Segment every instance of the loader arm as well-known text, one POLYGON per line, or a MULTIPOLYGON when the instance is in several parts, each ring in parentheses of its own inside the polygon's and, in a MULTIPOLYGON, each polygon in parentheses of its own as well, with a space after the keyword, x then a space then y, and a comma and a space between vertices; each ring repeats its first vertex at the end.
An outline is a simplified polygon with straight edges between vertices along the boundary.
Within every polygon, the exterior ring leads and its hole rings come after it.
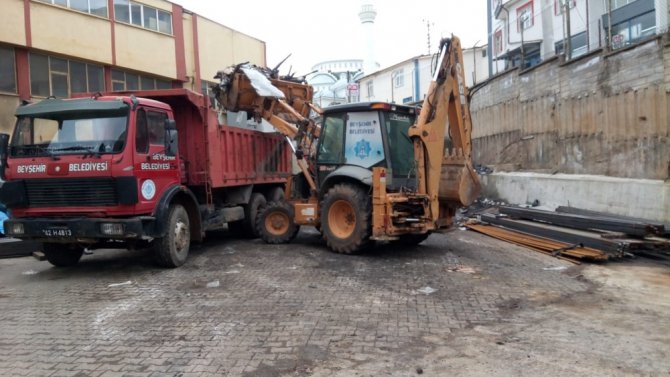
POLYGON ((471 135, 472 127, 469 106, 468 90, 465 84, 460 41, 457 37, 442 40, 438 63, 420 114, 416 124, 411 127, 408 132, 413 141, 415 153, 415 162, 417 167, 418 193, 427 195, 430 202, 430 217, 440 226, 446 223, 445 219, 451 217, 457 208, 471 204, 476 198, 481 190, 479 180, 472 166, 471 157, 471 135), (445 138, 448 142, 445 146, 445 138))
POLYGON ((297 162, 312 192, 316 194, 317 188, 305 156, 310 155, 320 134, 320 128, 309 116, 311 110, 322 114, 322 109, 311 103, 313 96, 313 89, 310 85, 296 81, 283 80, 275 77, 273 71, 246 64, 241 64, 219 72, 214 77, 220 79, 220 84, 213 89, 217 100, 224 108, 230 111, 244 111, 251 115, 257 120, 264 119, 272 125, 279 133, 296 142, 297 147, 293 148, 297 158, 297 162))

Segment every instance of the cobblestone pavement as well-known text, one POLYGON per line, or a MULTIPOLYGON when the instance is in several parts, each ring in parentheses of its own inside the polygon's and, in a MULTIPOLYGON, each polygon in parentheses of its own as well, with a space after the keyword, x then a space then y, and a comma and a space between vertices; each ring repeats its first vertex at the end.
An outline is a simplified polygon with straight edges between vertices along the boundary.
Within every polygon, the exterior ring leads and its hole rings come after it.
MULTIPOLYGON (((596 288, 575 266, 467 231, 432 236, 420 246, 401 250, 387 244, 359 257, 333 254, 321 244, 316 233, 303 231, 295 243, 288 245, 266 245, 258 240, 237 240, 220 233, 196 248, 186 266, 171 270, 156 268, 147 254, 120 251, 100 251, 84 257, 78 266, 60 269, 29 258, 0 260, 0 376, 216 376, 399 375, 449 375, 449 360, 461 360, 474 352, 474 361, 516 340, 503 330, 532 322, 522 313, 555 311, 547 315, 547 323, 566 315, 550 305, 561 298, 586 296, 596 288), (486 347, 461 344, 472 336, 486 340, 486 347)), ((602 367, 603 374, 646 372, 669 374, 667 335, 634 347, 640 352, 660 348, 660 353, 645 356, 623 369, 602 367)), ((514 368, 498 369, 506 361, 490 359, 473 370, 473 375, 505 375, 514 368)), ((573 356, 580 360, 595 357, 601 361, 619 353, 630 356, 633 348, 620 345, 613 354, 573 356)), ((543 360, 535 369, 556 376, 543 360)), ((553 371, 573 373, 574 369, 562 367, 553 371)), ((467 362, 459 374, 468 374, 467 362)), ((538 325, 536 331, 541 334, 544 325, 538 325)))

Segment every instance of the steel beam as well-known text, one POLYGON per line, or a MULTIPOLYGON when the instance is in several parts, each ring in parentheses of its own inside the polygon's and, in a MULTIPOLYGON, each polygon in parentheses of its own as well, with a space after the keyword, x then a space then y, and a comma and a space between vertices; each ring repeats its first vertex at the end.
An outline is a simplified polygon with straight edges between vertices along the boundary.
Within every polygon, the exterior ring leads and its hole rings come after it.
POLYGON ((664 234, 664 226, 661 224, 660 226, 653 224, 626 219, 609 217, 575 214, 553 212, 526 208, 504 206, 499 209, 500 213, 516 218, 547 222, 555 225, 577 229, 597 229, 626 234, 641 237, 651 234, 664 234))
POLYGON ((629 251, 630 245, 629 241, 605 239, 601 238, 595 234, 577 230, 556 227, 551 225, 519 220, 513 220, 509 218, 488 214, 481 215, 482 222, 500 226, 525 233, 551 239, 576 245, 580 245, 597 249, 603 251, 612 256, 617 257, 622 257, 625 253, 629 251))

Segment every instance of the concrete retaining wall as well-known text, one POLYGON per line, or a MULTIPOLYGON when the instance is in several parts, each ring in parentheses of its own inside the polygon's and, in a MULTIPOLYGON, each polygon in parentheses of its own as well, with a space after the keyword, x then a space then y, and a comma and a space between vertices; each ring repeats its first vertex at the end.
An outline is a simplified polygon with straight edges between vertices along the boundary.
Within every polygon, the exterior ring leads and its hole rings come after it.
POLYGON ((506 165, 514 170, 577 174, 603 175, 616 177, 665 180, 670 177, 670 46, 670 37, 663 35, 636 46, 609 54, 599 51, 566 64, 554 59, 524 72, 514 70, 496 77, 473 95, 471 110, 473 118, 473 156, 476 163, 487 165, 506 165))
POLYGON ((551 210, 559 206, 570 206, 604 212, 670 223, 670 182, 658 180, 651 180, 629 179, 590 175, 548 174, 514 172, 512 173, 494 173, 482 177, 486 196, 503 199, 510 203, 523 204, 538 200, 541 206, 551 210))

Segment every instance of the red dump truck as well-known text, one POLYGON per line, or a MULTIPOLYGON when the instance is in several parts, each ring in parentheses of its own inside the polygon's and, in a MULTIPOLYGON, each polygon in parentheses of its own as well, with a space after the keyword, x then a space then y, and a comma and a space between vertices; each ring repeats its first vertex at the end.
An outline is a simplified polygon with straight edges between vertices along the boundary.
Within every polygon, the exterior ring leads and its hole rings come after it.
POLYGON ((188 255, 190 242, 203 240, 206 231, 222 228, 225 224, 236 233, 254 231, 255 212, 265 201, 281 198, 285 182, 292 170, 291 151, 281 136, 222 124, 209 98, 186 89, 114 93, 71 99, 48 99, 16 109, 17 122, 10 142, 7 134, 0 135, 0 155, 3 184, 0 190, 0 200, 12 211, 12 218, 5 223, 6 234, 16 238, 42 241, 44 255, 54 266, 76 265, 86 248, 151 248, 159 265, 176 267, 184 263, 188 255))

